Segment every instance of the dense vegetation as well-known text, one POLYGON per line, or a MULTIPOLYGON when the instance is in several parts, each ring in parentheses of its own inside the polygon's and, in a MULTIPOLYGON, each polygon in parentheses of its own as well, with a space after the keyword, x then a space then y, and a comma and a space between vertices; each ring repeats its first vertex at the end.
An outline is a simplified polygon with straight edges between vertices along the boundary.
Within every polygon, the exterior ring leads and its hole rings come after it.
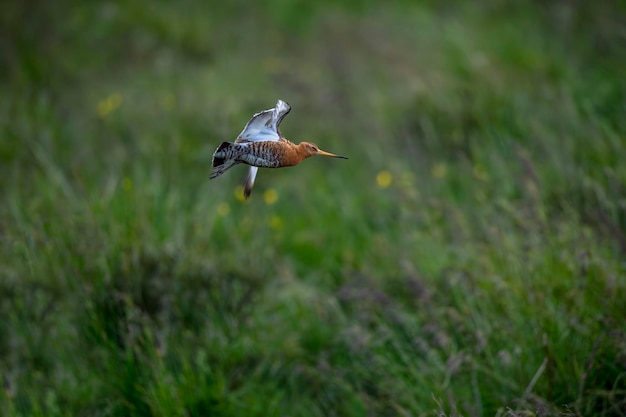
POLYGON ((1 416, 626 416, 626 125, 626 8, 623 2, 537 1, 421 2, 325 1, 211 2, 4 1, 0 7, 0 367, 2 377, 1 416), (281 132, 296 142, 307 140, 351 159, 311 158, 296 168, 260 171, 252 198, 242 202, 240 185, 246 170, 240 166, 209 182, 211 153, 222 140, 233 140, 253 113, 273 106, 279 97, 293 106, 281 132))

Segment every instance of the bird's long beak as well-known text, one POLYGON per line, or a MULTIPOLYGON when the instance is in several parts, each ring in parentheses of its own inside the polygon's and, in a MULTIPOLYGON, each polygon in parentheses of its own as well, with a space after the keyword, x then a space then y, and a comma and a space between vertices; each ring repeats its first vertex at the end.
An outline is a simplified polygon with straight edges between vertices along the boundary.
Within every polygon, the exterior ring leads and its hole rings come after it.
POLYGON ((320 155, 330 157, 345 159, 349 159, 347 157, 334 154, 325 151, 319 150, 318 149, 317 155, 320 155))

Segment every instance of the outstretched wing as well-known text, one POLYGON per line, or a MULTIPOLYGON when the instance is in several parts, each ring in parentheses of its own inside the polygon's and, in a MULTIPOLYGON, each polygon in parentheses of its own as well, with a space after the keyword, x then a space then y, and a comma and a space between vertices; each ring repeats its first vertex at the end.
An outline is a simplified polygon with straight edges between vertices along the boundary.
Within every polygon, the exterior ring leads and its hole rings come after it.
POLYGON ((246 125, 236 140, 235 143, 248 142, 271 141, 278 141, 281 137, 279 126, 283 118, 288 114, 291 109, 288 103, 278 100, 275 108, 269 109, 261 112, 254 115, 246 125))

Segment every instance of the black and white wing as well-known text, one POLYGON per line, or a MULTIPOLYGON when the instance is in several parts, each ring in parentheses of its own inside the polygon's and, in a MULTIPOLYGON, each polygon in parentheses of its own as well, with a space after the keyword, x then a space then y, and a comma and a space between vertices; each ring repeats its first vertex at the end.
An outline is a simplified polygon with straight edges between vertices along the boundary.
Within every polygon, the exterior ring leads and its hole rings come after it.
POLYGON ((289 104, 282 100, 278 100, 275 108, 269 109, 261 112, 254 115, 246 125, 236 140, 235 143, 248 142, 273 141, 278 141, 281 137, 279 126, 283 118, 288 114, 291 109, 289 104))

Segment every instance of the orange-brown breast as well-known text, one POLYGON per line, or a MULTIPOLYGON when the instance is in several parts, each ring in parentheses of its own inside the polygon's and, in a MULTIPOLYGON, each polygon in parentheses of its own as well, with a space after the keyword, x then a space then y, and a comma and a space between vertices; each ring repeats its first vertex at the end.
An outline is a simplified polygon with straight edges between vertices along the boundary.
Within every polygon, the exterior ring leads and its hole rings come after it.
POLYGON ((281 166, 287 167, 288 166, 294 166, 298 164, 307 157, 304 153, 301 147, 285 139, 281 139, 281 143, 285 150, 281 166))

